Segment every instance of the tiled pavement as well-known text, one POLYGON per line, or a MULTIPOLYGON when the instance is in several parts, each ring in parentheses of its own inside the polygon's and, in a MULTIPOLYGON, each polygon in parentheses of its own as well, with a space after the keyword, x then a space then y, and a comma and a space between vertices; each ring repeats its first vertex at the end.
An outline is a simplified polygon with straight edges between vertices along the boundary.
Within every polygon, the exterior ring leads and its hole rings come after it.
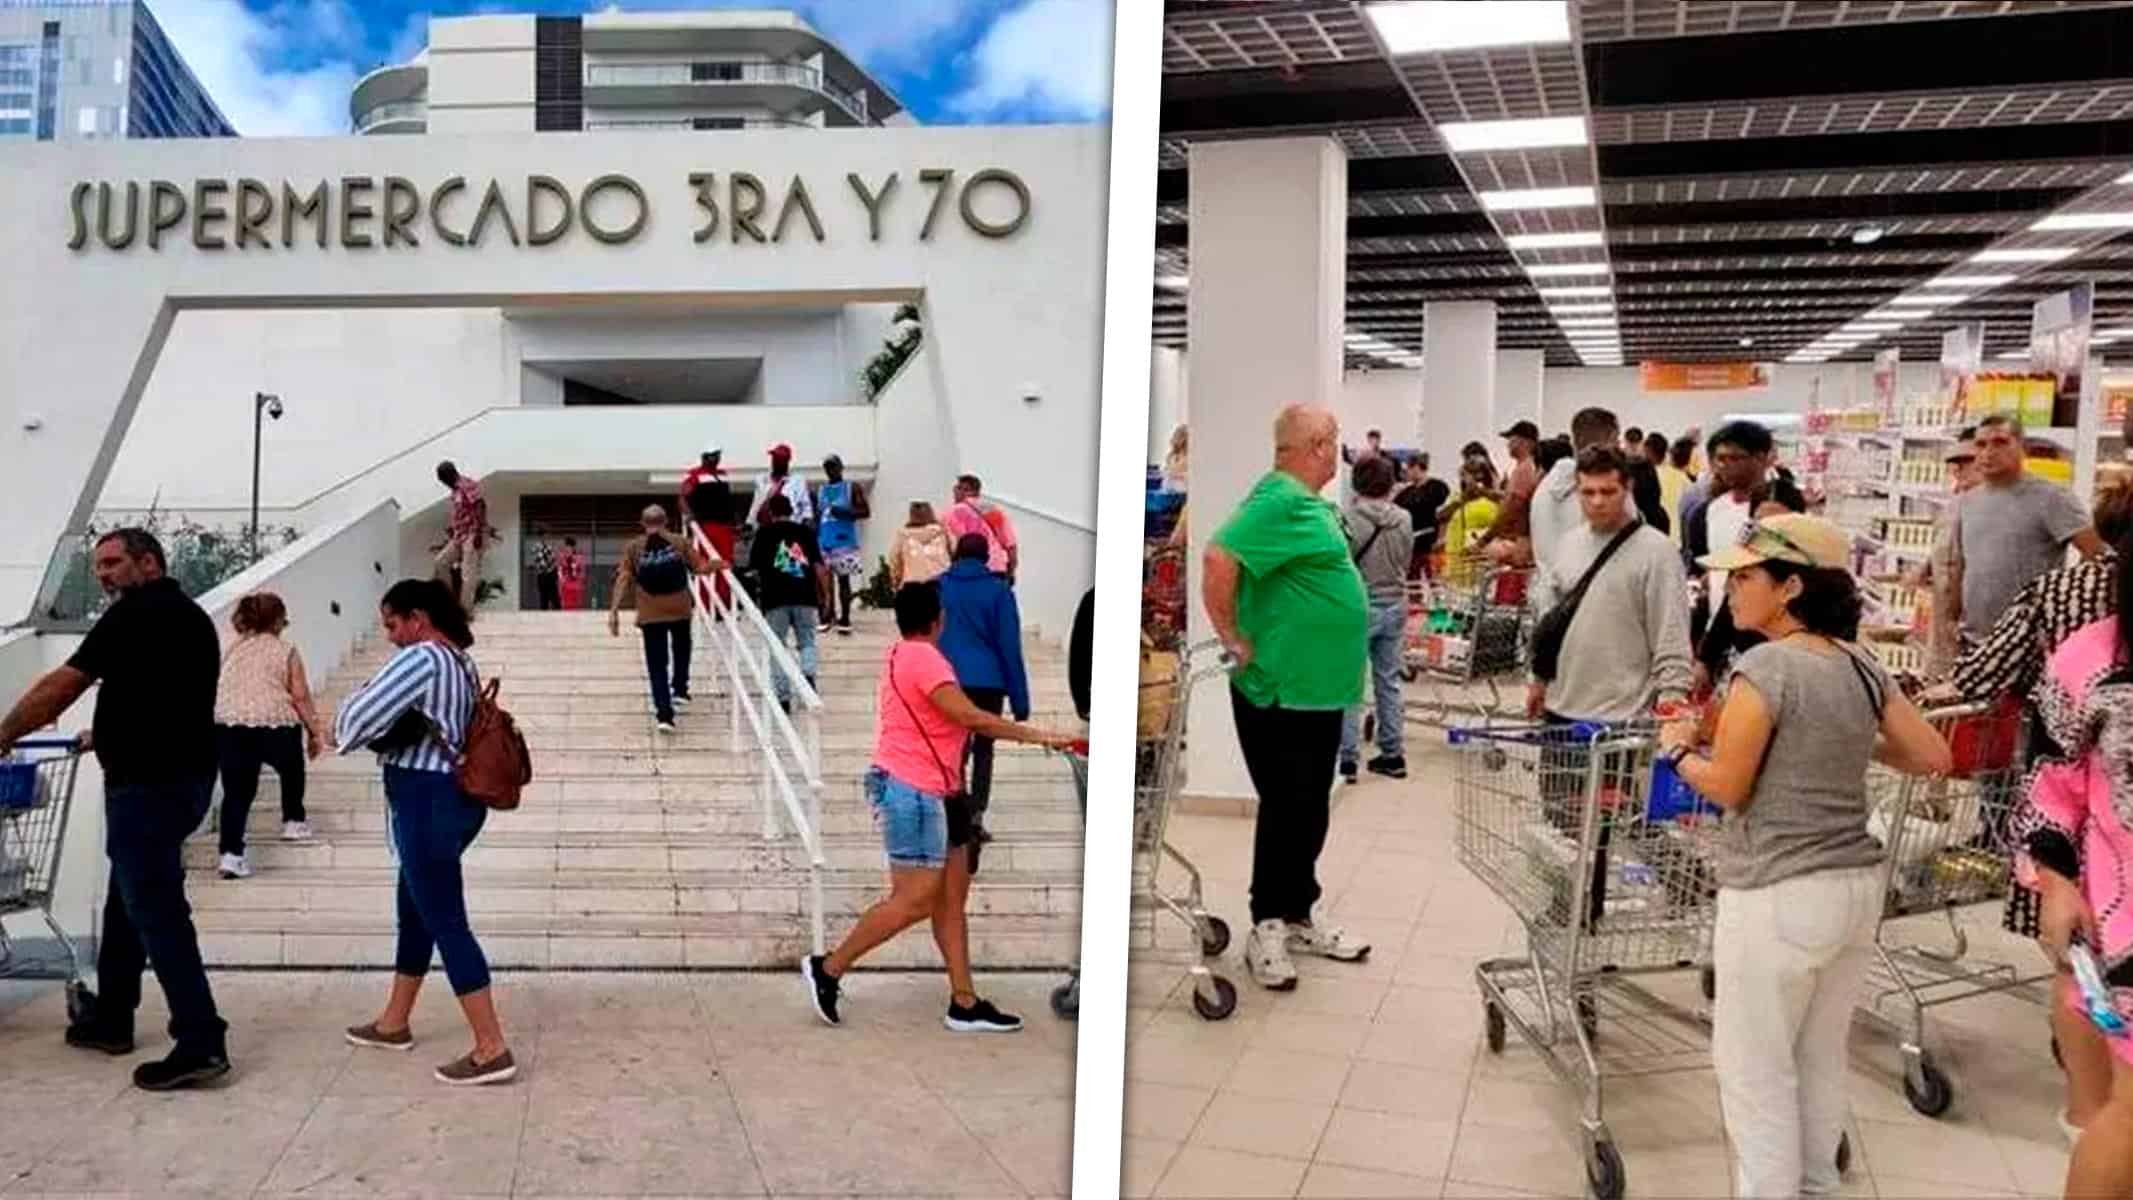
MULTIPOLYGON (((1320 873, 1331 917, 1375 943, 1362 965, 1300 960, 1301 987, 1283 996, 1251 985, 1240 964, 1251 823, 1234 817, 1179 815, 1171 836, 1207 872, 1214 908, 1240 932, 1223 970, 1240 988, 1239 1010, 1225 1022, 1207 1023, 1194 1014, 1178 967, 1190 942, 1181 925, 1164 917, 1156 953, 1138 955, 1129 999, 1124 1187, 1129 1196, 1471 1197, 1584 1194, 1576 1103, 1515 1034, 1501 1057, 1486 1052, 1473 962, 1518 950, 1523 943, 1510 913, 1453 861, 1450 765, 1442 751, 1411 747, 1409 780, 1358 783, 1341 796, 1320 873)), ((1854 1031, 1851 1096, 1855 1153, 1845 1195, 1889 1198, 2060 1195, 2067 1154, 2052 1117, 2060 1095, 2041 1010, 2016 998, 1991 996, 1933 1010, 1928 1039, 1956 1085, 1954 1108, 1938 1122, 1914 1114, 1900 1093, 1893 1043, 1863 1024, 1854 1031)), ((1607 1118, 1626 1163, 1629 1196, 1728 1197, 1732 1177, 1713 1076, 1705 1070, 1616 1081, 1604 1091, 1607 1118)), ((2020 960, 2033 949, 2001 941, 1987 949, 2020 960)))
POLYGON ((339 1028, 374 1015, 388 978, 383 974, 215 974, 238 1068, 225 1088, 152 1096, 127 1085, 131 1065, 167 1048, 160 997, 150 982, 138 1054, 116 1061, 62 1045, 63 1004, 55 987, 0 1013, 0 1197, 98 1194, 149 1197, 650 1196, 1065 1196, 1069 1182, 1073 1027, 1051 1017, 1045 998, 1056 979, 1032 974, 981 979, 981 988, 1029 1021, 1021 1035, 952 1035, 939 1026, 945 984, 933 974, 860 974, 849 984, 845 1026, 823 1029, 810 1014, 796 975, 519 974, 499 976, 500 1005, 522 1074, 513 1085, 461 1091, 432 1081, 431 1067, 464 1051, 468 1037, 440 972, 425 990, 413 1025, 421 1042, 411 1054, 351 1048, 339 1028))

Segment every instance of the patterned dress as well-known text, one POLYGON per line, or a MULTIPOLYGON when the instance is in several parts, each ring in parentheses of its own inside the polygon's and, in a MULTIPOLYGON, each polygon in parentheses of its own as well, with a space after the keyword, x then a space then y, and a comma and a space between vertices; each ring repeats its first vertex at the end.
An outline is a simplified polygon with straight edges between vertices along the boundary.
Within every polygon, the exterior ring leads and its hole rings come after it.
MULTIPOLYGON (((2116 553, 2108 550, 2097 557, 2046 573, 2022 588, 1985 639, 1963 655, 1954 667, 1951 681, 1967 703, 1986 704, 2010 695, 2023 697, 2029 731, 2029 765, 2025 791, 2033 794, 2040 769, 2063 761, 2039 709, 2039 687, 2048 659, 2079 630, 2115 615, 2116 553)), ((2038 936, 2039 897, 2031 887, 2011 887, 2003 925, 2012 932, 2032 938, 2038 936)))

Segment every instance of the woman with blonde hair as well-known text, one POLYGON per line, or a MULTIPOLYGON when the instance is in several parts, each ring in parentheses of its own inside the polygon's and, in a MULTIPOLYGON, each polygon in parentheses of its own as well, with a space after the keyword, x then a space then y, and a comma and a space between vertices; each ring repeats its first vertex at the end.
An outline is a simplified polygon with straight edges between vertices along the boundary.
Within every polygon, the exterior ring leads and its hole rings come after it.
POLYGON ((323 751, 322 729, 300 652, 280 637, 288 624, 286 605, 275 593, 262 591, 241 597, 230 618, 237 638, 224 652, 219 678, 215 714, 219 768, 224 793, 219 821, 219 875, 224 879, 242 879, 253 874, 246 853, 245 832, 263 766, 272 766, 279 782, 283 842, 302 842, 312 839, 304 805, 306 762, 323 751))
POLYGON ((907 521, 897 532, 888 559, 892 585, 899 588, 905 584, 933 581, 948 570, 953 560, 953 546, 930 501, 915 500, 910 503, 907 521))

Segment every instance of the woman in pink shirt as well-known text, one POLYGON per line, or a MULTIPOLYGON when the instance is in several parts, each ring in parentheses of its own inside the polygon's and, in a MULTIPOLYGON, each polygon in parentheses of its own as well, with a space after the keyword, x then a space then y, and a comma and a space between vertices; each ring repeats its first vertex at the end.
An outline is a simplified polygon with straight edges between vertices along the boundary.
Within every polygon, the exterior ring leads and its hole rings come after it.
POLYGON ((1078 740, 1074 734, 1046 731, 990 714, 977 707, 957 684, 952 667, 936 645, 944 623, 938 586, 931 582, 907 584, 896 593, 895 610, 901 638, 890 647, 878 693, 875 748, 864 786, 882 836, 891 876, 891 895, 870 908, 832 954, 808 956, 801 965, 810 1001, 825 1024, 839 1024, 840 978, 865 954, 918 922, 929 920, 949 974, 952 996, 943 1025, 956 1032, 1012 1032, 1021 1029, 1021 1019, 998 1010, 975 992, 969 962, 966 908, 974 862, 972 822, 959 773, 967 737, 974 731, 991 738, 1063 748, 1078 740))

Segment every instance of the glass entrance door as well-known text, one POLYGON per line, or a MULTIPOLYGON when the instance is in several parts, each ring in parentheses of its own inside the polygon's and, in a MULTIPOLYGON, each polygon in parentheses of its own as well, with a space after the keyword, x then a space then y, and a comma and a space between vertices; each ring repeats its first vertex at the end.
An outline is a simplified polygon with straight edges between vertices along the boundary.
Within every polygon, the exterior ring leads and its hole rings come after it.
MULTIPOLYGON (((529 543, 537 535, 545 536, 560 553, 565 536, 575 538, 578 550, 588 558, 583 607, 600 612, 608 607, 625 545, 641 533, 640 515, 647 505, 658 504, 667 511, 670 527, 680 532, 678 501, 674 495, 644 494, 608 495, 526 495, 520 499, 521 529, 529 543)), ((521 609, 538 609, 538 586, 530 566, 523 566, 518 594, 521 609)))

